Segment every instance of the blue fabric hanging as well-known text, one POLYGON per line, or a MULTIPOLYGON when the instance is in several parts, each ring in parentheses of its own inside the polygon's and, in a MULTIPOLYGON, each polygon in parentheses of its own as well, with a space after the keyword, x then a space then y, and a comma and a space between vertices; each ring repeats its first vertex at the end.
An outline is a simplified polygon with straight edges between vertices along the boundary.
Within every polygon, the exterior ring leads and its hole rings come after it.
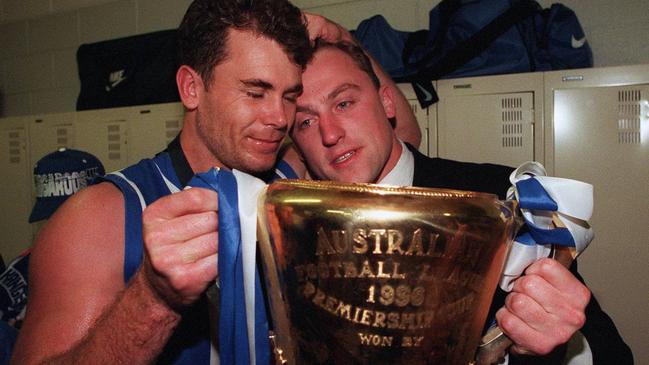
POLYGON ((268 337, 268 324, 259 274, 255 268, 254 291, 255 300, 254 315, 254 329, 255 336, 254 361, 251 361, 251 352, 249 346, 249 336, 245 294, 246 290, 244 279, 244 263, 242 251, 242 236, 239 213, 238 186, 237 179, 233 172, 223 169, 212 169, 207 172, 198 174, 189 182, 189 186, 211 189, 218 192, 219 207, 218 211, 219 227, 219 241, 218 266, 220 294, 219 331, 219 354, 221 364, 247 365, 255 362, 264 365, 270 363, 270 345, 268 337))

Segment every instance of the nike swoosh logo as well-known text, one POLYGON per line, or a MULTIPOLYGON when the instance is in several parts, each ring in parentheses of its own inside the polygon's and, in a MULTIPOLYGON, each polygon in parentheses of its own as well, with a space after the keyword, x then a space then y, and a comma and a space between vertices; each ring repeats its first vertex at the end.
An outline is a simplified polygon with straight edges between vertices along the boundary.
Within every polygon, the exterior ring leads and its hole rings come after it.
POLYGON ((106 86, 106 91, 109 91, 113 89, 119 84, 123 81, 125 81, 125 78, 121 78, 123 79, 119 79, 112 82, 111 83, 109 86, 106 86))
POLYGON ((585 36, 580 39, 576 39, 574 35, 572 35, 571 40, 571 44, 574 49, 577 49, 583 47, 586 42, 586 36, 585 36))
POLYGON ((415 83, 415 86, 423 93, 425 97, 424 101, 427 102, 432 100, 433 98, 432 94, 427 90, 417 83, 415 83))

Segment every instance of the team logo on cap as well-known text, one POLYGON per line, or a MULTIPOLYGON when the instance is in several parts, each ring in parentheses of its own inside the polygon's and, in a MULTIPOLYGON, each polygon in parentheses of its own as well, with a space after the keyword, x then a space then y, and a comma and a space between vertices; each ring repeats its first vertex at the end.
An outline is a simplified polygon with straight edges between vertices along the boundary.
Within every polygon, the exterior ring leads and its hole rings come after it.
POLYGON ((59 173, 39 174, 34 175, 34 177, 36 188, 36 194, 38 198, 43 198, 57 196, 68 196, 72 195, 81 189, 87 186, 88 182, 93 178, 99 174, 99 167, 93 167, 84 170, 72 172, 59 173))
POLYGON ((36 201, 28 222, 34 222, 49 218, 67 198, 91 184, 94 178, 105 173, 103 165, 95 156, 83 151, 62 148, 43 157, 36 163, 33 174, 36 191, 36 201))

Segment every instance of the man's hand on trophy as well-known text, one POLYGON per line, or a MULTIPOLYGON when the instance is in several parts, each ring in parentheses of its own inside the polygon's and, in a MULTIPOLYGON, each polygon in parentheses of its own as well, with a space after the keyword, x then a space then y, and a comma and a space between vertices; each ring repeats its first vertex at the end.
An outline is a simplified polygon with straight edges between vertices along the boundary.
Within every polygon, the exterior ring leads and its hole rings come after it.
POLYGON ((552 259, 542 259, 531 265, 526 269, 525 274, 515 281, 511 292, 505 300, 505 306, 496 313, 496 317, 498 324, 503 331, 514 343, 510 351, 517 354, 534 355, 544 355, 549 353, 557 346, 567 342, 577 330, 581 328, 585 322, 585 308, 590 299, 590 290, 576 278, 572 273, 558 262, 552 259))
POLYGON ((162 198, 147 207, 143 213, 143 234, 145 249, 145 257, 142 269, 150 285, 171 308, 177 308, 193 303, 217 276, 218 231, 218 194, 214 191, 201 188, 192 188, 162 198))

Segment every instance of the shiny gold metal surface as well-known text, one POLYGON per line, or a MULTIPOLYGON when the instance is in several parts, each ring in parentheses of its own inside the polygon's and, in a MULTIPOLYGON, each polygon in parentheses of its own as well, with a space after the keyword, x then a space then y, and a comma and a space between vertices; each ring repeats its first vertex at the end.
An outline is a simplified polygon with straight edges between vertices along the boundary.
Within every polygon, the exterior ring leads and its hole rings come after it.
POLYGON ((382 187, 377 185, 285 180, 271 184, 259 202, 259 242, 271 314, 276 358, 281 364, 470 364, 474 357, 492 297, 510 244, 517 227, 511 204, 499 201, 494 195, 460 191, 435 189, 382 187))

